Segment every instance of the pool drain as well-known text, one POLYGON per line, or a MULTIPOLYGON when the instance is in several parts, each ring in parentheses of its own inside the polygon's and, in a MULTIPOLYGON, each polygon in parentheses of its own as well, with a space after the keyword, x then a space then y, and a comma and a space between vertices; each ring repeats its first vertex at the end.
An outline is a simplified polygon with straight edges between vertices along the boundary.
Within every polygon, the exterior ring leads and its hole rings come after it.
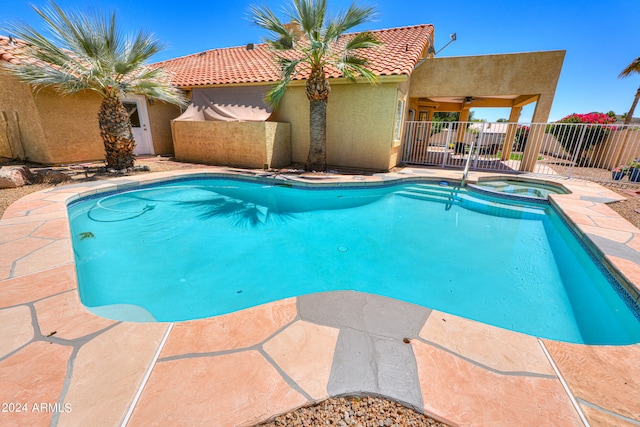
POLYGON ((338 246, 337 250, 340 252, 346 252, 348 251, 348 247, 344 246, 338 246))

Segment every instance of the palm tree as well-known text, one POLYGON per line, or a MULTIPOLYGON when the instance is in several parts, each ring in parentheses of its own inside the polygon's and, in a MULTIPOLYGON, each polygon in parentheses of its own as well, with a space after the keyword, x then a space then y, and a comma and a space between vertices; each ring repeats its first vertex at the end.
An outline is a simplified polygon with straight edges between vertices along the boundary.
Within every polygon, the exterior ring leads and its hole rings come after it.
POLYGON ((145 62, 163 48, 150 33, 141 31, 134 37, 128 36, 124 37, 117 27, 115 14, 89 17, 80 13, 63 11, 53 0, 48 8, 32 7, 43 20, 48 34, 40 33, 31 26, 14 24, 9 29, 26 43, 26 55, 30 59, 19 64, 3 64, 20 80, 37 88, 52 87, 62 94, 72 94, 83 91, 93 91, 103 98, 98 114, 100 133, 104 143, 107 167, 119 170, 131 169, 134 164, 134 140, 128 114, 120 98, 128 94, 139 94, 170 103, 181 105, 186 101, 178 90, 170 85, 168 77, 162 69, 148 67, 145 62))
MULTIPOLYGON (((624 78, 629 76, 634 73, 640 73, 640 57, 637 57, 620 73, 619 78, 624 78)), ((624 124, 629 124, 632 118, 637 104, 640 97, 640 86, 637 91, 633 102, 629 111, 626 116, 624 124)))
POLYGON ((369 7, 359 7, 354 3, 345 11, 333 18, 327 16, 326 0, 292 0, 286 12, 291 24, 282 23, 267 6, 251 6, 251 12, 254 23, 272 33, 273 38, 265 40, 273 50, 281 72, 281 79, 266 95, 265 100, 274 107, 278 106, 290 81, 303 72, 306 76, 306 95, 310 102, 310 146, 306 166, 307 170, 326 170, 326 110, 330 87, 325 68, 334 67, 341 72, 343 76, 351 80, 361 77, 370 83, 377 82, 377 76, 367 68, 367 60, 358 53, 365 49, 381 45, 371 32, 363 32, 344 37, 345 32, 363 23, 370 21, 374 16, 374 9, 369 7))

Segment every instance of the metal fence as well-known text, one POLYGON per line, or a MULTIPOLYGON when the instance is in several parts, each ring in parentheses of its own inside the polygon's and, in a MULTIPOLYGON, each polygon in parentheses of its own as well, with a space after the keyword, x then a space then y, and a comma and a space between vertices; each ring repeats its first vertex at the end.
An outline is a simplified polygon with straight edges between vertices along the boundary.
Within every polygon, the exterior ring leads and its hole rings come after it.
POLYGON ((445 168, 463 168, 468 164, 470 170, 497 171, 504 173, 524 172, 543 175, 550 175, 604 182, 614 181, 640 183, 640 126, 612 124, 603 125, 574 123, 532 123, 442 122, 411 121, 405 123, 401 158, 403 163, 437 166, 445 168), (621 168, 621 174, 614 173, 621 168))

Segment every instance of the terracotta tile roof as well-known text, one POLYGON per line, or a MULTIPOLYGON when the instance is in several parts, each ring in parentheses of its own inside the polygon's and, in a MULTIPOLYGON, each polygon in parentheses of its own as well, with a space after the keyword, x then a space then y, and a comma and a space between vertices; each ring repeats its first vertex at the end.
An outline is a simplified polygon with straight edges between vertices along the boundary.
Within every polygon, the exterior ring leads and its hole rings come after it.
POLYGON ((34 64, 39 65, 44 65, 45 62, 31 57, 26 54, 31 45, 25 41, 20 39, 0 35, 0 63, 2 60, 11 64, 20 65, 34 64))
MULTIPOLYGON (((172 82, 179 87, 185 87, 254 82, 271 82, 279 80, 280 75, 266 44, 255 44, 253 50, 248 50, 246 46, 216 49, 206 51, 154 64, 154 66, 163 66, 172 76, 172 82)), ((430 23, 421 25, 371 31, 384 44, 377 48, 367 49, 365 55, 368 60, 370 69, 379 76, 400 75, 410 75, 417 63, 423 55, 428 44, 428 37, 432 37, 434 28, 430 23)), ((326 70, 330 78, 342 77, 338 70, 332 68, 326 70)), ((296 79, 303 79, 307 77, 299 73, 296 79)), ((353 36, 348 34, 343 37, 353 36)))
POLYGON ((21 40, 4 36, 0 36, 0 60, 14 64, 27 63, 24 54, 24 49, 28 46, 27 43, 21 40))

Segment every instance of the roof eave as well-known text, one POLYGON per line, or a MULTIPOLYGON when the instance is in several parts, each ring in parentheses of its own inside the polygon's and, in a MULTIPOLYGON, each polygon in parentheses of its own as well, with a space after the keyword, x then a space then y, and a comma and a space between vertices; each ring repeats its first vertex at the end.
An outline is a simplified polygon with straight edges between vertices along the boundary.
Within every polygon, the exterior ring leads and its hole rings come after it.
MULTIPOLYGON (((224 87, 262 86, 267 86, 274 85, 276 81, 264 81, 260 82, 223 83, 209 84, 199 84, 175 85, 182 90, 191 90, 201 88, 224 87)), ((378 76, 378 83, 397 83, 406 81, 410 78, 408 74, 396 74, 392 75, 386 75, 378 76)), ((354 81, 344 77, 330 77, 330 84, 362 84, 367 82, 363 79, 357 79, 354 83, 354 81)), ((306 84, 306 79, 298 79, 290 82, 289 86, 291 87, 302 86, 306 84)))

